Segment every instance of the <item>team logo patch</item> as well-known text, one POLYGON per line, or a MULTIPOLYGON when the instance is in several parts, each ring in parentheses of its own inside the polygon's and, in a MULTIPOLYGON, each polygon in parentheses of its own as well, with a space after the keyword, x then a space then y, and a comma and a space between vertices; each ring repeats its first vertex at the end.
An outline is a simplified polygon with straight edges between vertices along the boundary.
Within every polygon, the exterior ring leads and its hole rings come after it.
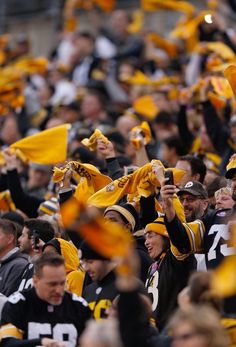
POLYGON ((185 188, 189 188, 193 186, 193 182, 191 181, 189 182, 187 182, 185 186, 185 188))
POLYGON ((114 191, 115 187, 115 185, 113 182, 109 184, 106 188, 106 192, 110 192, 114 191))

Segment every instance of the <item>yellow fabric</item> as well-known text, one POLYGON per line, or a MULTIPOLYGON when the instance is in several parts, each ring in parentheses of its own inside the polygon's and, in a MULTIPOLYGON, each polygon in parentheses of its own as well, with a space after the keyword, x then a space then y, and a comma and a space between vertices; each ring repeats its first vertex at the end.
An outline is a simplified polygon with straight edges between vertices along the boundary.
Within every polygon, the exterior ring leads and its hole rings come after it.
POLYGON ((10 323, 8 324, 2 325, 0 329, 0 340, 6 338, 15 338, 21 340, 23 339, 23 332, 19 329, 10 323))
POLYGON ((209 13, 209 11, 202 11, 195 17, 177 24, 170 34, 170 36, 174 38, 179 39, 187 40, 191 38, 194 38, 197 33, 197 30, 199 25, 203 20, 205 15, 209 13))
POLYGON ((208 169, 217 173, 219 173, 219 169, 222 159, 220 156, 214 153, 206 152, 208 153, 205 153, 204 161, 208 169))
POLYGON ((127 76, 123 76, 122 81, 123 81, 130 84, 139 85, 149 85, 151 84, 151 80, 142 72, 140 70, 136 70, 134 74, 132 76, 128 75, 127 76))
POLYGON ((232 90, 229 83, 225 78, 216 76, 212 76, 210 80, 216 94, 220 96, 227 97, 225 98, 230 99, 233 95, 232 90))
POLYGON ((232 318, 223 317, 221 320, 221 322, 224 327, 228 333, 230 337, 231 343, 230 347, 235 347, 236 345, 236 319, 232 318))
POLYGON ((230 161, 226 167, 226 171, 229 171, 231 169, 236 169, 236 158, 234 158, 231 160, 230 161))
POLYGON ((184 211, 183 205, 181 203, 177 195, 175 195, 173 199, 173 203, 176 214, 181 222, 186 222, 184 211))
POLYGON ((79 217, 83 202, 79 201, 74 197, 72 196, 71 198, 62 204, 62 206, 60 206, 60 214, 62 225, 66 228, 70 227, 76 219, 77 218, 79 217))
POLYGON ((223 297, 227 297, 236 294, 236 273, 235 269, 236 265, 236 255, 233 255, 229 257, 225 257, 225 258, 221 264, 216 269, 213 273, 212 276, 212 288, 216 291, 219 296, 223 297))
POLYGON ((151 79, 142 72, 140 70, 136 70, 134 74, 131 76, 129 75, 121 77, 123 82, 134 85, 153 86, 160 86, 172 84, 178 84, 180 80, 179 79, 178 77, 174 76, 164 76, 155 80, 151 79))
POLYGON ((177 53, 177 45, 169 40, 166 39, 162 37, 156 33, 152 32, 147 35, 147 39, 153 42, 157 47, 162 49, 171 57, 175 57, 177 53))
MULTIPOLYGON (((160 187, 160 183, 155 176, 152 171, 152 165, 158 162, 160 164, 163 166, 161 162, 157 160, 153 160, 152 162, 147 164, 140 168, 130 175, 124 176, 112 182, 107 186, 100 190, 88 199, 88 203, 89 203, 97 207, 106 207, 114 204, 123 197, 128 194, 137 194, 141 196, 148 197, 153 191, 153 187, 160 187)), ((171 169, 173 171, 174 179, 175 184, 178 183, 185 173, 183 170, 171 169)))
POLYGON ((191 150, 190 148, 190 153, 196 153, 200 150, 201 144, 201 139, 198 137, 196 137, 193 142, 192 145, 191 150))
POLYGON ((48 67, 49 62, 48 61, 45 57, 39 57, 35 58, 24 58, 19 60, 14 64, 14 68, 17 69, 18 69, 22 72, 29 74, 39 73, 40 74, 45 73, 48 67))
POLYGON ((69 273, 66 277, 66 287, 68 291, 74 293, 79 296, 82 296, 83 286, 85 275, 81 268, 80 270, 73 271, 69 273))
POLYGON ((153 97, 150 95, 145 95, 136 99, 133 103, 133 105, 132 105, 135 111, 148 119, 153 120, 157 115, 159 110, 157 106, 154 101, 153 97))
POLYGON ((83 285, 85 274, 85 272, 81 269, 83 268, 79 268, 79 262, 78 251, 76 247, 71 243, 63 239, 59 238, 57 238, 57 239, 60 244, 61 254, 63 257, 65 261, 65 266, 67 275, 66 282, 66 288, 67 290, 80 296, 82 293, 83 285))
POLYGON ((5 212, 11 211, 15 211, 16 209, 14 202, 12 200, 11 195, 9 190, 7 190, 0 193, 0 211, 5 212))
POLYGON ((234 53, 231 48, 222 42, 216 41, 218 42, 210 42, 204 43, 204 50, 212 51, 227 61, 234 61, 236 57, 234 53))
POLYGON ((201 220, 196 220, 196 221, 189 223, 183 223, 183 225, 185 229, 189 239, 191 247, 191 251, 194 253, 201 253, 203 250, 203 238, 205 231, 205 227, 201 220))
POLYGON ((142 30, 144 23, 144 14, 142 10, 139 9, 135 11, 134 12, 132 15, 132 21, 128 26, 128 32, 132 34, 137 33, 138 33, 142 30))
POLYGON ((144 231, 145 234, 149 232, 154 232, 158 234, 166 237, 169 238, 169 235, 166 229, 165 222, 163 217, 158 217, 156 220, 151 223, 147 224, 144 231))
POLYGON ((146 145, 150 142, 151 138, 151 130, 148 123, 146 122, 142 122, 141 125, 135 127, 131 129, 130 135, 131 141, 138 150, 140 148, 142 144, 145 145, 146 145))
POLYGON ((77 249, 72 243, 61 238, 56 238, 57 240, 60 244, 61 254, 63 257, 65 261, 66 274, 72 271, 77 270, 79 266, 79 262, 78 251, 77 249))
POLYGON ((225 77, 228 81, 230 85, 234 95, 236 98, 236 66, 232 65, 228 66, 224 71, 224 75, 225 77))
POLYGON ((189 15, 191 15, 195 12, 195 8, 193 5, 186 1, 164 0, 166 1, 160 0, 141 0, 141 7, 146 11, 165 10, 173 10, 183 12, 189 15))
POLYGON ((100 139, 106 144, 110 143, 109 142, 109 141, 102 133, 99 129, 95 129, 94 133, 89 137, 91 138, 86 138, 81 141, 82 144, 87 147, 92 151, 95 151, 97 147, 97 140, 100 139))
POLYGON ((225 98, 210 91, 209 91, 207 95, 209 99, 214 107, 215 108, 219 110, 224 109, 227 103, 226 98, 225 98))
POLYGON ((27 159, 35 163, 44 165, 48 165, 65 161, 67 154, 67 143, 68 131, 70 128, 70 124, 66 124, 50 129, 46 130, 18 141, 11 145, 10 148, 14 150, 20 150, 27 159))
POLYGON ((78 184, 74 195, 76 199, 81 201, 86 202, 89 197, 97 191, 101 189, 105 186, 112 182, 111 178, 105 175, 101 174, 99 170, 94 166, 90 164, 84 164, 74 161, 70 161, 72 162, 68 162, 64 168, 59 168, 55 167, 53 170, 53 182, 58 183, 64 179, 64 176, 68 169, 72 169, 73 177, 77 180, 78 184))
POLYGON ((134 241, 130 232, 117 223, 112 222, 107 220, 101 216, 97 216, 84 223, 81 223, 78 228, 78 231, 90 246, 103 256, 107 258, 110 258, 118 256, 122 256, 126 255, 131 243, 134 241))

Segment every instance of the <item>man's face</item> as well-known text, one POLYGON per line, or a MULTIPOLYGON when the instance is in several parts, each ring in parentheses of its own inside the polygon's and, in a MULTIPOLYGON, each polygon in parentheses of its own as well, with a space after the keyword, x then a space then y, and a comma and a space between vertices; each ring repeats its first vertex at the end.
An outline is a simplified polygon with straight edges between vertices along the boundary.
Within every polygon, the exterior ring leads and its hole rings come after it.
POLYGON ((92 280, 93 281, 97 281, 101 280, 106 276, 107 272, 107 266, 106 268, 107 261, 99 260, 88 259, 84 261, 84 266, 85 270, 90 276, 92 280))
POLYGON ((32 246, 31 239, 29 237, 29 229, 25 227, 24 227, 21 235, 18 240, 21 251, 27 254, 29 254, 33 251, 32 246))
POLYGON ((203 199, 203 198, 186 193, 182 193, 179 198, 184 208, 185 217, 187 222, 191 222, 195 220, 195 219, 199 219, 203 216, 206 209, 208 205, 208 203, 207 199, 203 199))
POLYGON ((12 244, 14 238, 13 235, 9 235, 3 232, 3 231, 0 227, 0 254, 7 250, 10 245, 12 244))
POLYGON ((156 259, 163 251, 165 247, 163 237, 155 232, 150 231, 145 234, 145 245, 148 251, 149 255, 152 259, 156 259))
POLYGON ((56 266, 45 265, 42 270, 41 276, 34 276, 33 279, 34 286, 37 294, 40 299, 43 300, 52 305, 60 305, 62 302, 65 289, 66 277, 66 273, 64 265, 56 267, 56 266))
POLYGON ((236 200, 236 174, 234 174, 234 176, 232 178, 231 183, 231 187, 232 197, 235 202, 236 200))
POLYGON ((125 223, 125 221, 124 221, 119 213, 115 211, 109 211, 104 215, 104 219, 105 218, 111 221, 119 224, 119 225, 128 227, 128 224, 130 223, 125 223))

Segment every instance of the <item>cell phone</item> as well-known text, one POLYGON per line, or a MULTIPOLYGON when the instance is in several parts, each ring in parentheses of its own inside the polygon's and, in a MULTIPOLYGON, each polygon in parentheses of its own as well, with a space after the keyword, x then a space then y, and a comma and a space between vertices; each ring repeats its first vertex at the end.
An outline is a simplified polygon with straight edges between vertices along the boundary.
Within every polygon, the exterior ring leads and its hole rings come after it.
POLYGON ((33 245, 35 250, 38 250, 39 248, 39 244, 40 240, 38 231, 37 230, 33 230, 32 235, 33 233, 33 245))
POLYGON ((173 172, 170 170, 166 170, 165 173, 165 178, 168 178, 168 181, 165 182, 165 184, 170 185, 174 185, 174 181, 173 172))

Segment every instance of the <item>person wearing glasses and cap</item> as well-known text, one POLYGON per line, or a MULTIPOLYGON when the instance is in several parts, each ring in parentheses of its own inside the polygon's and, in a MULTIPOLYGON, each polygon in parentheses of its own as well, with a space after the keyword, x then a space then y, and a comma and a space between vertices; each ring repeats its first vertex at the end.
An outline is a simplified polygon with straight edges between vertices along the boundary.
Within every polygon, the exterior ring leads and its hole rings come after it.
MULTIPOLYGON (((184 254, 193 253, 200 253, 204 252, 207 269, 213 269, 217 267, 225 257, 232 256, 235 252, 234 248, 230 246, 229 242, 231 235, 230 224, 231 226, 234 219, 236 205, 228 209, 219 209, 207 214, 200 219, 197 219, 190 223, 182 223, 179 219, 175 211, 173 204, 173 198, 176 192, 176 186, 172 185, 162 185, 161 192, 163 203, 163 209, 165 213, 165 224, 172 243, 178 250, 184 254)), ((231 192, 233 200, 236 201, 236 155, 233 155, 227 167, 226 178, 231 180, 231 192)), ((228 314, 236 314, 236 295, 224 299, 224 312, 228 314)))

